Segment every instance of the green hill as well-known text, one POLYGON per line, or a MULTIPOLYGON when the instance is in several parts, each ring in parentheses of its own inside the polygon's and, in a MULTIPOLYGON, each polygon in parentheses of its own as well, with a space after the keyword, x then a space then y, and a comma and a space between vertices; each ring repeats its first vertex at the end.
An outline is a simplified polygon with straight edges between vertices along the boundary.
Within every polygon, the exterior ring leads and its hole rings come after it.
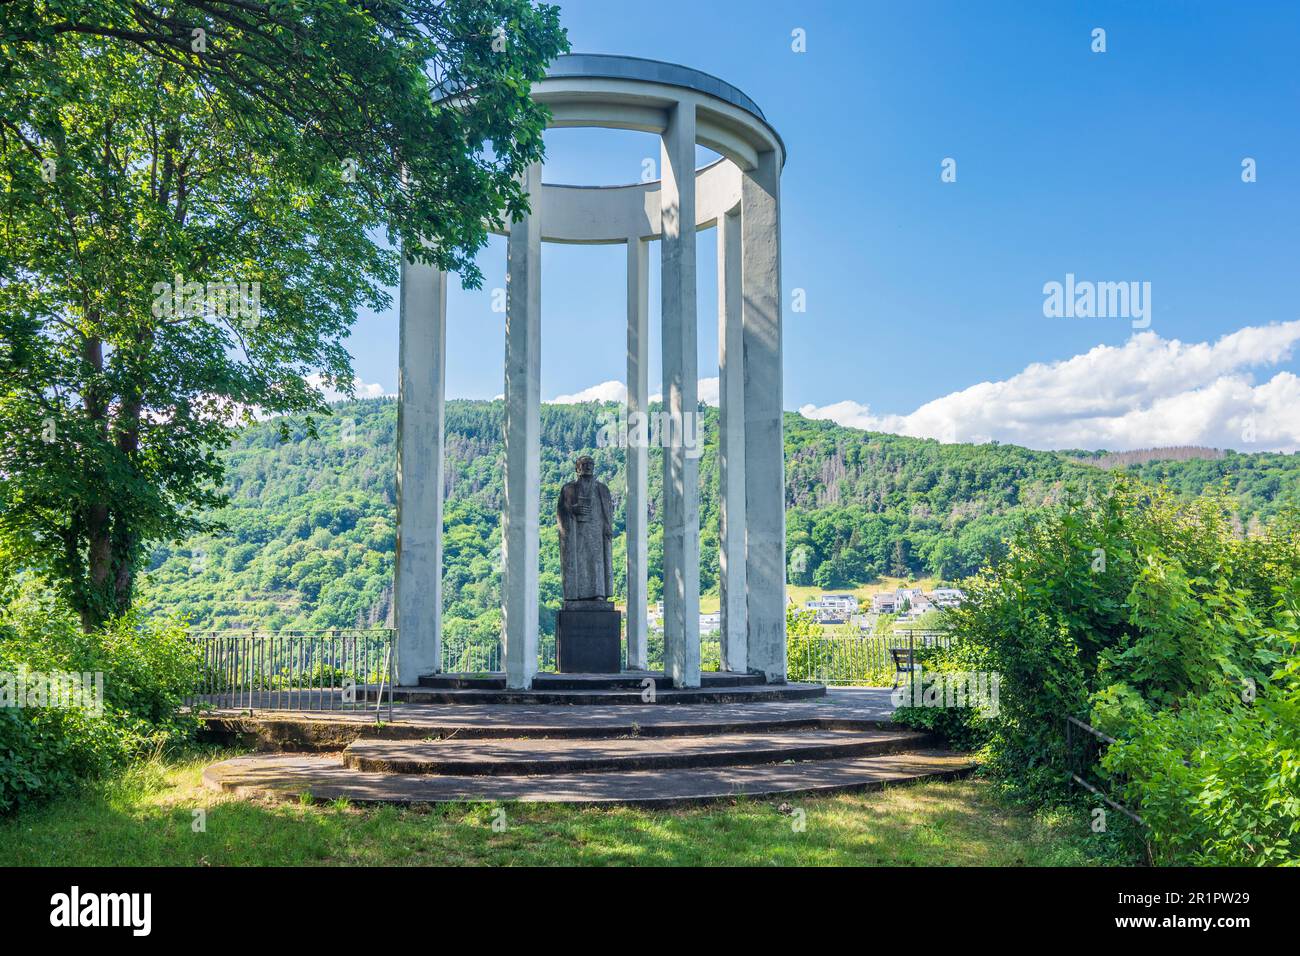
MULTIPOLYGON (((213 515, 225 528, 156 551, 141 582, 141 598, 149 609, 183 609, 197 627, 320 628, 383 624, 390 612, 395 535, 394 448, 397 406, 392 398, 342 403, 310 433, 305 420, 277 419, 249 428, 226 454, 228 506, 213 515)), ((792 584, 834 588, 868 582, 880 574, 961 579, 997 551, 1010 526, 1072 484, 1083 487, 1107 477, 1086 458, 999 444, 959 445, 861 431, 786 413, 788 574, 792 584)), ((504 462, 502 402, 448 402, 444 592, 447 635, 487 641, 499 634, 500 538, 504 462)), ((596 447, 598 433, 613 405, 542 406, 542 627, 550 633, 561 595, 553 504, 559 486, 570 478, 574 456, 589 451, 621 510, 624 488, 621 449, 596 447)), ((1300 457, 1225 453, 1221 458, 1139 462, 1126 469, 1191 494, 1225 478, 1240 497, 1242 523, 1273 512, 1285 501, 1300 502, 1300 457)), ((716 409, 705 409, 701 466, 701 586, 706 592, 716 587, 718 567, 716 409)), ((661 456, 651 451, 651 595, 659 598, 661 456)), ((622 513, 615 528, 615 589, 623 591, 622 513)))

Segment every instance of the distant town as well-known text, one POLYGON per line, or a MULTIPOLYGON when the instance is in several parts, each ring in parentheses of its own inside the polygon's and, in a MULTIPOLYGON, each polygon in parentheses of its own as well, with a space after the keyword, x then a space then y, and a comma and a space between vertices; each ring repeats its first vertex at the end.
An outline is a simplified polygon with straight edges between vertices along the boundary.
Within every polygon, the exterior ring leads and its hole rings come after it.
MULTIPOLYGON (((853 626, 866 633, 873 633, 879 629, 884 617, 896 624, 918 625, 926 614, 958 606, 966 597, 961 589, 953 587, 936 587, 928 591, 920 587, 898 587, 870 595, 869 603, 865 603, 856 594, 844 592, 826 592, 799 605, 801 609, 814 614, 816 623, 825 626, 853 626)), ((715 638, 721 631, 721 611, 700 613, 699 629, 702 638, 715 638)), ((659 601, 648 610, 648 622, 651 631, 661 631, 663 626, 663 604, 659 601)))
POLYGON ((961 603, 965 596, 961 589, 950 587, 937 587, 929 591, 919 587, 900 587, 871 595, 870 605, 864 608, 858 597, 851 593, 824 593, 817 598, 808 600, 802 605, 803 609, 813 612, 817 623, 825 625, 855 625, 865 630, 874 630, 881 616, 892 616, 895 623, 915 623, 928 613, 954 607, 961 603))

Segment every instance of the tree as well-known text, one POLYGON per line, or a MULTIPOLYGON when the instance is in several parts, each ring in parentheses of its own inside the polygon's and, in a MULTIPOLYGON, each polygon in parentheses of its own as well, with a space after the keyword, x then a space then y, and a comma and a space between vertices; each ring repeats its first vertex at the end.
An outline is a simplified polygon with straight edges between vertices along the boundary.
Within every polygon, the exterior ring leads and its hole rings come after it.
POLYGON ((541 155, 545 112, 529 98, 531 85, 566 44, 555 8, 519 0, 454 0, 368 4, 343 0, 180 2, 161 8, 136 2, 32 2, 0 4, 0 425, 0 560, 47 573, 90 629, 130 606, 136 569, 149 546, 202 528, 204 511, 220 503, 221 450, 252 412, 323 412, 322 385, 351 390, 351 362, 343 343, 361 306, 384 308, 398 271, 394 244, 475 284, 482 280, 472 261, 491 224, 527 208, 517 176, 541 155))
POLYGON ((908 577, 911 573, 908 557, 907 541, 902 538, 896 538, 893 545, 890 564, 890 575, 898 577, 908 577))
POLYGON ((786 633, 788 637, 816 637, 822 635, 823 627, 816 622, 816 615, 814 611, 803 609, 792 603, 786 603, 786 633))
POLYGON ((30 131, 51 100, 69 102, 76 85, 64 58, 69 50, 88 56, 134 51, 151 63, 170 65, 191 89, 201 90, 225 111, 222 118, 252 142, 265 138, 287 153, 334 165, 356 160, 355 190, 387 214, 387 227, 412 251, 432 242, 426 254, 442 268, 480 282, 473 255, 485 242, 484 222, 515 216, 527 207, 518 175, 540 155, 546 111, 531 100, 530 89, 550 59, 568 48, 556 6, 519 0, 177 0, 165 5, 129 0, 18 0, 0 5, 0 120, 11 136, 30 131), (471 91, 436 109, 433 96, 471 91))

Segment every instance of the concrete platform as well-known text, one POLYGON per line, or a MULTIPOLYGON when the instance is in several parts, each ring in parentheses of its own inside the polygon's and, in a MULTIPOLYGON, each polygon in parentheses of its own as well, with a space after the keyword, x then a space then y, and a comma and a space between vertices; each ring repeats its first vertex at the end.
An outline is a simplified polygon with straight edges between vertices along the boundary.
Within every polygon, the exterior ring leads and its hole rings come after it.
POLYGON ((570 739, 465 741, 453 740, 409 742, 358 739, 345 749, 341 759, 346 766, 365 772, 467 776, 490 775, 529 775, 685 768, 836 759, 897 752, 930 744, 924 734, 903 730, 804 730, 687 737, 632 737, 607 740, 570 739))
MULTIPOLYGON (((969 757, 934 749, 924 734, 888 724, 893 704, 888 689, 835 690, 807 700, 778 699, 688 707, 615 704, 561 706, 538 704, 406 704, 395 706, 392 722, 377 722, 374 713, 225 713, 205 716, 207 735, 274 751, 220 762, 204 771, 205 785, 228 792, 268 799, 343 798, 360 803, 423 803, 453 801, 516 801, 667 806, 724 799, 739 795, 772 796, 860 789, 965 773, 973 767, 969 757)), ((620 693, 606 689, 568 693, 620 693)))
MULTIPOLYGON (((658 689, 671 689, 671 681, 663 671, 632 670, 609 674, 597 673, 537 673, 533 679, 533 689, 537 691, 584 690, 642 690, 646 679, 653 680, 658 689)), ((494 672, 486 674, 440 673, 419 678, 418 686, 431 689, 452 690, 506 690, 506 679, 504 673, 494 672)), ((706 672, 701 675, 701 688, 708 689, 762 686, 767 684, 762 676, 727 672, 706 672)))
POLYGON ((886 688, 830 688, 824 695, 809 699, 720 704, 706 707, 678 707, 614 705, 552 706, 537 704, 397 704, 391 722, 376 723, 376 714, 356 711, 315 712, 218 710, 204 716, 204 734, 210 739, 268 750, 340 751, 359 737, 383 740, 541 738, 577 738, 600 739, 631 736, 702 736, 747 732, 771 732, 807 729, 864 730, 879 728, 892 715, 891 691, 886 688))
POLYGON ((562 705, 713 705, 733 703, 803 700, 825 696, 825 685, 799 683, 767 684, 749 675, 713 675, 698 688, 675 689, 662 672, 626 672, 619 675, 536 675, 533 688, 526 690, 508 690, 500 676, 442 675, 421 678, 420 686, 402 686, 393 688, 393 700, 413 704, 495 705, 523 704, 562 705), (653 700, 646 700, 647 680, 654 680, 653 700))
POLYGON ((949 779, 968 773, 973 767, 966 756, 935 750, 835 760, 706 768, 600 773, 575 773, 538 776, 448 776, 359 772, 346 766, 339 757, 286 754, 243 757, 216 764, 204 771, 203 779, 206 786, 245 797, 297 802, 305 793, 318 800, 346 799, 358 804, 409 804, 451 802, 524 802, 661 807, 712 802, 743 796, 779 797, 865 790, 926 779, 949 779))

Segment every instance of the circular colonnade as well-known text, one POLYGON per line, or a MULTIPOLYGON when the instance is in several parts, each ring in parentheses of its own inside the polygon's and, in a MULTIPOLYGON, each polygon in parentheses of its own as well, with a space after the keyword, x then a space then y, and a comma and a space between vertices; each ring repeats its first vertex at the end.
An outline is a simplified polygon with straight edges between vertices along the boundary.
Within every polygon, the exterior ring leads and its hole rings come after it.
MULTIPOLYGON (((698 445, 687 441, 698 408, 696 242, 699 229, 716 228, 718 273, 721 669, 761 674, 770 683, 785 682, 785 560, 779 185, 785 147, 754 102, 729 83, 684 66, 628 57, 581 54, 558 57, 531 93, 551 110, 550 127, 598 127, 653 132, 661 141, 660 181, 602 187, 542 184, 540 163, 525 173, 531 213, 508 226, 505 367, 506 500, 502 521, 503 661, 509 688, 529 688, 537 668, 540 470, 541 242, 623 244, 627 251, 627 422, 645 421, 649 402, 648 243, 660 241, 661 313, 663 477, 664 670, 676 688, 700 685, 698 445), (721 154, 717 162, 695 169, 696 143, 721 154)), ((398 684, 409 685, 441 668, 441 601, 447 276, 432 266, 403 261, 400 298, 397 561, 395 579, 398 684)), ((648 448, 643 440, 626 442, 627 667, 645 669, 647 644, 648 448)))

